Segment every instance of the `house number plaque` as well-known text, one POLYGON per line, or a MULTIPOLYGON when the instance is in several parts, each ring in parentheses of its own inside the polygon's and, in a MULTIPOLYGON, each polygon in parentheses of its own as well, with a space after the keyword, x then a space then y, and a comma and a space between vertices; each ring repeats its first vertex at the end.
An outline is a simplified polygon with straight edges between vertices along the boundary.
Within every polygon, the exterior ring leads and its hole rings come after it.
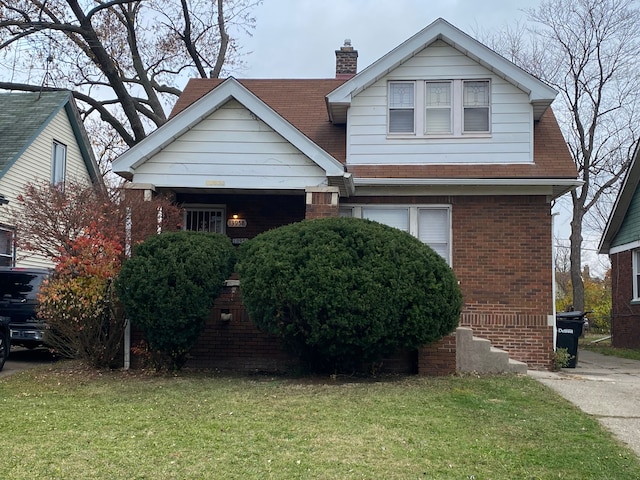
POLYGON ((228 219, 227 222, 227 227, 238 228, 243 228, 247 226, 247 222, 246 219, 228 219))

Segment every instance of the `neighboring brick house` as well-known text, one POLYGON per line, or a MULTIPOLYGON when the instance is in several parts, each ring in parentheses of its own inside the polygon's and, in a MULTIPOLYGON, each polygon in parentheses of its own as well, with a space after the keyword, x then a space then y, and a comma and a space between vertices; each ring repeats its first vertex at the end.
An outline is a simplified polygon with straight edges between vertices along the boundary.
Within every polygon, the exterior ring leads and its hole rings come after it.
MULTIPOLYGON (((191 79, 175 106, 169 122, 114 162, 113 171, 132 181, 135 188, 170 193, 185 207, 185 228, 224 232, 237 244, 265 230, 307 218, 342 215, 370 218, 405 230, 426 242, 448 261, 459 279, 465 302, 460 322, 532 368, 549 368, 552 356, 554 315, 552 275, 552 201, 577 185, 577 172, 550 106, 557 92, 440 18, 361 72, 355 70, 356 53, 348 42, 337 53, 336 79, 241 80, 191 79)), ((212 316, 231 311, 233 320, 206 335, 196 351, 216 366, 232 360, 247 368, 263 368, 246 356, 246 341, 255 352, 273 349, 273 341, 256 335, 243 311, 233 305, 239 294, 233 282, 212 316)), ((273 366, 283 359, 273 352, 273 366)))
MULTIPOLYGON (((50 181, 52 185, 59 185, 70 179, 80 182, 103 184, 88 138, 71 92, 67 91, 48 92, 16 92, 0 94, 0 187, 0 191, 11 206, 15 204, 17 196, 24 193, 24 185, 50 181)), ((52 267, 50 259, 29 252, 16 250, 13 239, 14 227, 5 207, 0 207, 0 266, 52 267)))
POLYGON ((599 254, 609 254, 611 264, 612 296, 611 328, 612 346, 622 348, 640 348, 640 191, 638 187, 640 182, 640 144, 637 144, 630 167, 623 182, 599 245, 599 254))

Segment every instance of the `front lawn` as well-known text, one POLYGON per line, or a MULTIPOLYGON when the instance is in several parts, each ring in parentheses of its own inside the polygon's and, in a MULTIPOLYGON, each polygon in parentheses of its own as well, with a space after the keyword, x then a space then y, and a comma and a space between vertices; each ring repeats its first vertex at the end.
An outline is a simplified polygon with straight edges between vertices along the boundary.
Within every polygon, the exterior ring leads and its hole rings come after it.
POLYGON ((426 378, 394 378, 378 380, 332 379, 290 379, 274 377, 225 377, 190 373, 168 376, 115 372, 96 373, 62 362, 51 367, 19 373, 0 381, 0 453, 0 478, 23 479, 49 478, 74 479, 457 479, 640 479, 640 461, 590 418, 531 378, 510 376, 426 378))
POLYGON ((587 333, 579 339, 579 347, 588 350, 606 355, 635 360, 640 360, 640 349, 632 349, 616 348, 611 346, 611 341, 608 334, 603 334, 587 333))

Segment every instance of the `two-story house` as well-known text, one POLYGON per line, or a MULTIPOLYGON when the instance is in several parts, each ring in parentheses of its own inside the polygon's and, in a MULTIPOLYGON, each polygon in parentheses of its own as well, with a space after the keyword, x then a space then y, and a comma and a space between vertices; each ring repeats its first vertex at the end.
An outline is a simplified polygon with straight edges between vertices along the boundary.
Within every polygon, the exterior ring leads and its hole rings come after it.
MULTIPOLYGON (((403 229, 429 244, 451 265, 460 282, 465 302, 460 322, 532 368, 549 368, 553 352, 552 201, 577 185, 576 170, 550 106, 557 92, 444 20, 439 19, 360 72, 356 71, 357 52, 347 43, 336 52, 336 78, 275 80, 191 79, 174 108, 170 121, 114 162, 112 170, 133 182, 133 187, 156 192, 170 192, 185 209, 184 228, 226 233, 237 244, 267 229, 308 218, 341 215, 368 218, 403 229)), ((265 365, 250 359, 239 338, 250 340, 252 353, 269 348, 268 340, 259 349, 245 313, 236 310, 233 321, 204 336, 198 351, 214 367, 230 359, 248 368, 261 368, 265 365)))
MULTIPOLYGON (((24 188, 28 183, 35 185, 45 182, 61 186, 70 178, 83 183, 102 182, 90 143, 71 92, 67 91, 22 92, 0 93, 0 191, 11 206, 15 206, 17 197, 24 193, 24 188)), ((52 267, 50 260, 27 251, 16 250, 14 240, 14 226, 6 208, 0 206, 0 266, 52 267)))

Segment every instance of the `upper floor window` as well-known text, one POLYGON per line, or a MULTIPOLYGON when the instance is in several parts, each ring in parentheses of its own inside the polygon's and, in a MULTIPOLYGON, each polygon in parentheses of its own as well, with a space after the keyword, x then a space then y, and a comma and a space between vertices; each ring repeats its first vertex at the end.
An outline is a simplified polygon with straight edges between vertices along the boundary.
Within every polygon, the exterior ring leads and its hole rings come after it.
POLYGON ((415 101, 415 86, 413 82, 392 82, 389 86, 389 133, 414 133, 415 101))
POLYGON ((54 140, 53 144, 52 155, 52 172, 51 181, 52 185, 64 184, 66 169, 67 146, 54 140))
POLYGON ((199 207, 189 207, 187 206, 184 211, 184 219, 183 226, 184 230, 193 231, 213 233, 224 233, 224 208, 220 207, 207 206, 199 207))
POLYGON ((450 136, 458 136, 490 133, 491 121, 490 95, 491 85, 489 80, 448 80, 430 81, 421 80, 417 81, 389 81, 388 134, 393 135, 413 135, 417 137, 450 136))

